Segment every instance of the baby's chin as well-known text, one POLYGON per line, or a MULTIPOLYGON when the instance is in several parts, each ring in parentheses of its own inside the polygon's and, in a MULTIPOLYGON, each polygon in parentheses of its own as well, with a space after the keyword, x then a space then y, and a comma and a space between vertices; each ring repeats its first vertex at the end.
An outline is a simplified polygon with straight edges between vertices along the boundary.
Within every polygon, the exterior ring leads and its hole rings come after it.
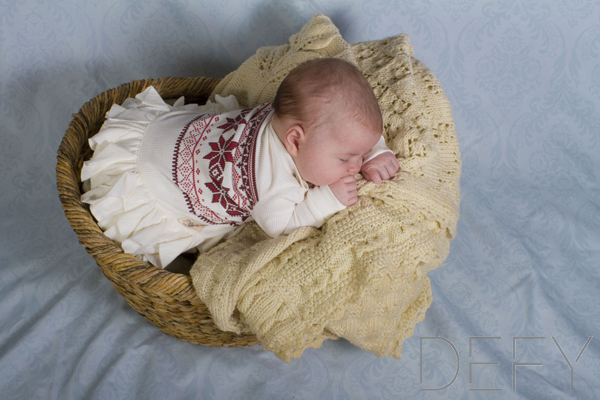
POLYGON ((320 181, 317 181, 317 183, 307 180, 306 182, 311 185, 318 186, 327 186, 331 183, 324 183, 320 181))

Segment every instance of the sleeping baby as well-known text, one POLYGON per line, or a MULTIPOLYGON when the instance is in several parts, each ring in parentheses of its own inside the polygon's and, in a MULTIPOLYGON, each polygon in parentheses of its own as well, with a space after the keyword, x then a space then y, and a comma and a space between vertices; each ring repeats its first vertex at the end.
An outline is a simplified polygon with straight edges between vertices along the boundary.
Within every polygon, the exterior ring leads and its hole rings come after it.
POLYGON ((319 227, 333 214, 357 202, 356 173, 361 172, 365 178, 378 184, 394 175, 400 166, 382 138, 382 118, 377 101, 367 80, 355 66, 339 59, 316 59, 302 63, 290 72, 280 85, 274 101, 251 109, 240 109, 234 96, 223 98, 217 95, 214 103, 209 101, 206 105, 184 104, 182 97, 171 106, 164 102, 154 88, 150 87, 134 98, 127 99, 121 106, 113 105, 100 132, 89 140, 94 155, 82 168, 82 180, 89 180, 89 190, 82 195, 82 201, 90 205, 90 210, 107 236, 121 243, 124 250, 159 267, 165 267, 180 254, 195 248, 205 252, 220 240, 235 235, 244 223, 253 220, 271 237, 290 233, 302 226, 319 227))

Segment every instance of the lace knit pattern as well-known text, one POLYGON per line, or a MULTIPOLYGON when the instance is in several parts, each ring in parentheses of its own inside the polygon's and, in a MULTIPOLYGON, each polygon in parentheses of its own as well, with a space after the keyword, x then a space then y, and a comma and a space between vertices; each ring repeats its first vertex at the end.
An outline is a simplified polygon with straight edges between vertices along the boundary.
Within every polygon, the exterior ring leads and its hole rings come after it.
POLYGON ((404 339, 412 335, 416 324, 423 319, 432 299, 428 271, 441 266, 448 254, 450 239, 454 237, 459 213, 459 185, 461 166, 459 147, 449 104, 438 81, 422 62, 415 60, 408 35, 401 35, 381 40, 348 45, 328 18, 318 14, 297 34, 291 37, 289 45, 262 48, 216 87, 213 94, 236 95, 242 106, 249 107, 272 100, 279 83, 294 66, 304 60, 320 57, 339 57, 357 64, 372 86, 382 109, 386 143, 398 158, 401 168, 394 178, 378 186, 359 177, 359 203, 334 215, 319 229, 309 227, 301 228, 288 236, 269 238, 255 223, 249 223, 239 235, 200 256, 190 272, 200 299, 207 305, 219 329, 235 332, 254 332, 263 346, 285 361, 299 357, 306 348, 320 346, 324 339, 341 337, 377 355, 400 358, 404 339))

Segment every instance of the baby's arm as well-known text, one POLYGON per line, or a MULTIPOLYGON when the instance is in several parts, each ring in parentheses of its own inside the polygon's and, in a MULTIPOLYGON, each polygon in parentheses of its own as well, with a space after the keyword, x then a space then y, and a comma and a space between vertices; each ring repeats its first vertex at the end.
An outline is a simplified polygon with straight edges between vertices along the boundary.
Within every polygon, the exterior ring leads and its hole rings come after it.
POLYGON ((364 162, 361 168, 361 172, 366 180, 379 184, 384 180, 386 180, 394 176, 399 169, 399 165, 398 161, 392 152, 387 147, 383 138, 382 137, 377 144, 364 158, 364 162))
POLYGON ((269 236, 276 237, 282 234, 288 234, 301 227, 306 226, 320 227, 328 218, 346 207, 336 197, 328 186, 316 187, 312 188, 307 191, 299 186, 295 187, 278 188, 264 196, 256 205, 252 211, 253 218, 269 236))

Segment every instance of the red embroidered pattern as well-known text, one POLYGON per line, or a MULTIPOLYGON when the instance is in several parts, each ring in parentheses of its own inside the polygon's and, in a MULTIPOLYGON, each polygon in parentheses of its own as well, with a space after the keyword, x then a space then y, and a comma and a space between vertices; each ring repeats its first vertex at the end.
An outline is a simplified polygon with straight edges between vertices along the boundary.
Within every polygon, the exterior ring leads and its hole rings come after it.
POLYGON ((210 160, 209 167, 210 174, 213 178, 217 179, 222 176, 223 171, 225 167, 226 162, 233 162, 233 157, 231 153, 238 145, 238 143, 233 141, 233 137, 226 141, 221 135, 216 143, 208 143, 212 150, 210 153, 202 158, 210 160))
POLYGON ((247 123, 245 128, 239 140, 238 147, 246 151, 236 151, 234 158, 234 163, 235 167, 232 172, 232 181, 235 183, 233 188, 236 195, 239 199, 238 204, 249 211, 253 209, 258 199, 258 193, 256 188, 255 169, 255 154, 257 133, 266 118, 272 110, 271 104, 267 103, 255 109, 257 113, 247 123))
POLYGON ((255 176, 255 158, 256 142, 261 125, 272 110, 270 103, 256 108, 241 110, 231 118, 230 113, 215 115, 202 115, 195 118, 186 125, 180 134, 176 143, 173 160, 173 180, 181 188, 190 212, 205 222, 211 224, 220 224, 239 225, 250 216, 250 212, 258 200, 255 176), (218 125, 225 118, 225 123, 218 125))
POLYGON ((201 173, 199 166, 195 166, 194 154, 200 154, 200 148, 205 140, 207 139, 207 135, 210 131, 209 127, 211 123, 219 121, 219 116, 203 114, 195 118, 184 127, 176 142, 174 153, 172 169, 173 177, 173 181, 182 189, 184 197, 190 211, 195 215, 205 222, 213 224, 228 223, 222 218, 209 208, 203 206, 200 196, 202 195, 201 183, 199 179, 194 179, 195 174, 201 173))

